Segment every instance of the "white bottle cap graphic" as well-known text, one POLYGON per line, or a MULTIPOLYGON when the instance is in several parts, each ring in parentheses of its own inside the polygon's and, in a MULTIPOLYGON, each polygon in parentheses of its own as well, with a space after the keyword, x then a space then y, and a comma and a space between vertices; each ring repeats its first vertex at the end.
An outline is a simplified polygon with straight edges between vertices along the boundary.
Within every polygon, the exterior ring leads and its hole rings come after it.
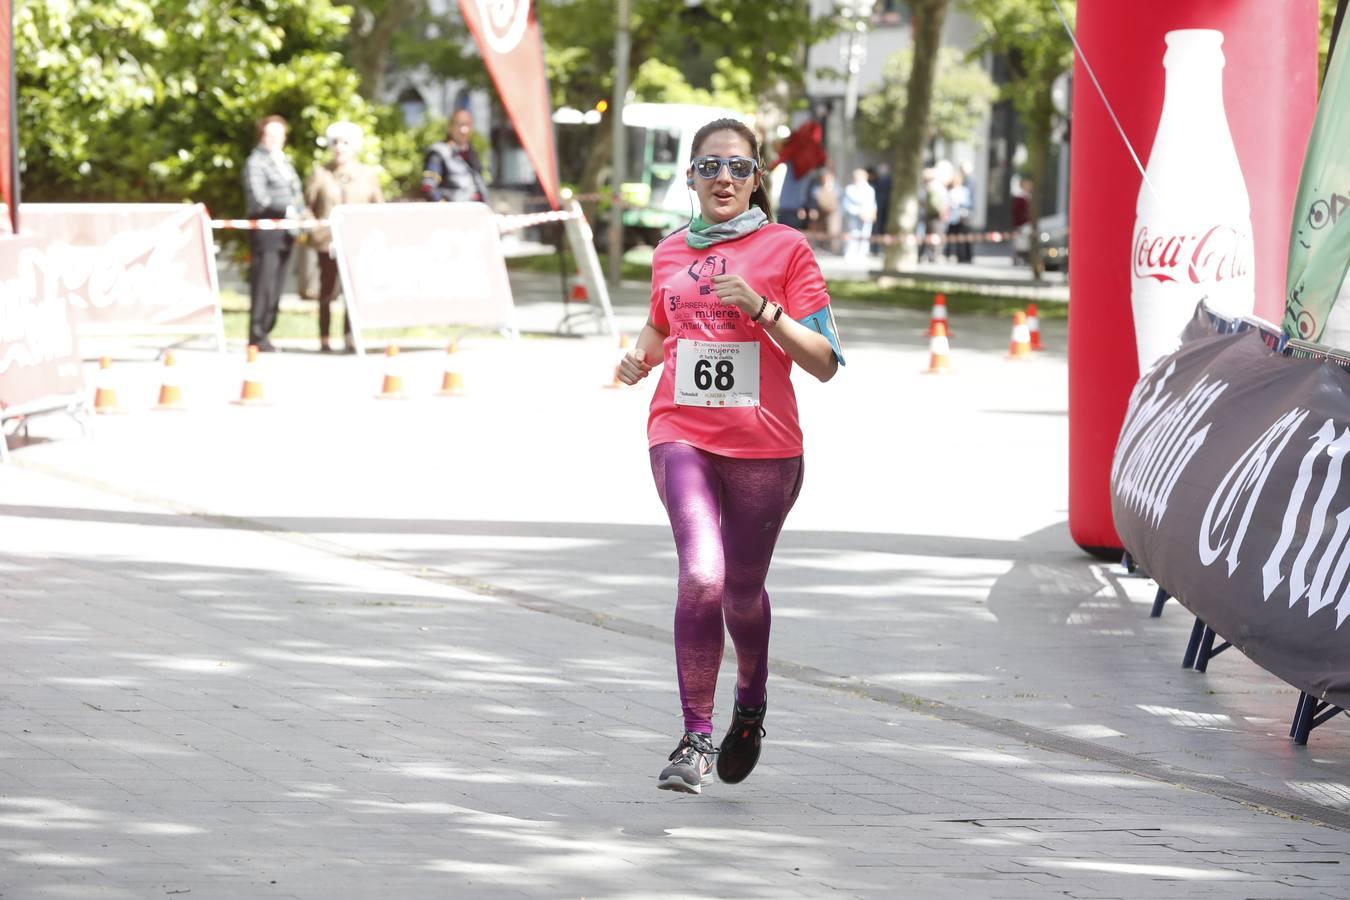
POLYGON ((1163 63, 1166 70, 1164 104, 1138 198, 1131 250, 1132 306, 1140 371, 1173 350, 1199 299, 1229 316, 1252 315, 1254 308, 1253 248, 1249 198, 1228 124, 1223 99, 1223 34, 1213 29, 1189 29, 1167 32, 1163 63))

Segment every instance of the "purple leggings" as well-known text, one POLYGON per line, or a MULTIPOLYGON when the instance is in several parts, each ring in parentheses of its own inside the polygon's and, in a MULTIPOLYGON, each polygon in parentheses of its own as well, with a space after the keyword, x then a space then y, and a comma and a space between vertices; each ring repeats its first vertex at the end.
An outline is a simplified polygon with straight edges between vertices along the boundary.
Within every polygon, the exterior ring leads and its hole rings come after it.
POLYGON ((757 706, 764 702, 767 676, 767 654, 771 620, 770 601, 764 585, 778 534, 799 492, 803 473, 803 458, 751 459, 723 457, 680 443, 661 443, 650 450, 655 485, 671 520, 679 563, 678 590, 674 628, 677 667, 685 730, 711 734, 715 688, 724 647, 723 621, 735 647, 738 668, 736 699, 744 705, 757 706))

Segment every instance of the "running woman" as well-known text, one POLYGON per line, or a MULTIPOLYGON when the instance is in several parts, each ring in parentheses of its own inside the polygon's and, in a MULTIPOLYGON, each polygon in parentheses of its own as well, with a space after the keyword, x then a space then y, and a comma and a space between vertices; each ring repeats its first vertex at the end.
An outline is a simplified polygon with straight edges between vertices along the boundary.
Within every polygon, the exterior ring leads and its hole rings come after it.
POLYGON ((654 254, 650 315, 634 346, 619 363, 620 380, 633 385, 664 363, 650 408, 648 432, 651 463, 657 491, 671 521, 679 563, 674 639, 685 733, 659 777, 659 788, 697 794, 715 766, 720 780, 737 784, 749 775, 759 759, 765 714, 770 604, 764 585, 777 537, 803 483, 802 436, 790 374, 793 362, 821 381, 830 380, 843 360, 833 325, 825 283, 805 235, 789 226, 771 223, 759 145, 754 131, 735 119, 717 119, 696 133, 686 182, 697 194, 701 212, 688 227, 662 241, 654 254), (724 626, 731 636, 737 657, 736 689, 730 726, 718 750, 712 743, 714 694, 724 646, 724 626))

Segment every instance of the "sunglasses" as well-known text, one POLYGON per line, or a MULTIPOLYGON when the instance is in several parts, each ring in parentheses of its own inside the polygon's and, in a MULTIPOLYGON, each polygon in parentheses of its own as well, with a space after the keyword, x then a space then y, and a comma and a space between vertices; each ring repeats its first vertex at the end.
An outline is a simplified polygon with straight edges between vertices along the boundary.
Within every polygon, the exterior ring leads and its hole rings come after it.
POLYGON ((702 178, 710 180, 717 177, 723 165, 726 165, 731 176, 735 180, 742 181, 750 177, 758 167, 757 161, 749 158, 738 156, 726 158, 714 156, 702 156, 693 160, 692 165, 693 171, 702 178))

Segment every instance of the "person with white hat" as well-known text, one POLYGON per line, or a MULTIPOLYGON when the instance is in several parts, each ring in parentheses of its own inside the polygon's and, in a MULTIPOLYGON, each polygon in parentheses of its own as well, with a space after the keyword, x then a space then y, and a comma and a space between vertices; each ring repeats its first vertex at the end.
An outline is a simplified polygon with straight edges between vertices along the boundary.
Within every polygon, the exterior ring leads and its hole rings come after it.
MULTIPOLYGON (((378 169, 357 162, 364 136, 362 129, 352 122, 340 121, 328 126, 326 140, 332 156, 327 163, 316 166, 308 182, 305 194, 308 207, 318 219, 327 219, 336 207, 344 204, 379 203, 384 201, 378 169)), ((331 306, 339 286, 337 261, 333 253, 331 230, 323 227, 313 230, 311 240, 318 254, 320 271, 319 302, 320 347, 322 352, 330 352, 331 306)), ((349 353, 354 349, 350 319, 344 311, 344 333, 346 349, 349 353)))

